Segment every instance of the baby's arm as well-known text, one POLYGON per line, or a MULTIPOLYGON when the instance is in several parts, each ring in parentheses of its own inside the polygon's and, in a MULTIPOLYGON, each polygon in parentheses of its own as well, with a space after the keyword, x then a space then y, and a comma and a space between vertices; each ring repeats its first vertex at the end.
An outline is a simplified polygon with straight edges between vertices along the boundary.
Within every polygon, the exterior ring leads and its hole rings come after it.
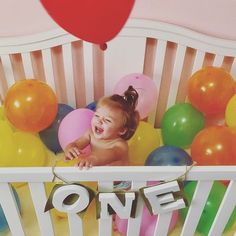
POLYGON ((79 157, 79 155, 83 153, 82 150, 87 146, 90 144, 90 130, 87 130, 83 136, 82 136, 78 139, 71 143, 67 145, 64 151, 65 155, 65 160, 71 160, 79 157))
POLYGON ((80 169, 84 167, 91 168, 89 167, 96 166, 117 166, 128 165, 128 147, 127 143, 123 142, 125 143, 120 143, 115 146, 114 147, 114 148, 106 150, 107 151, 96 153, 92 153, 88 156, 81 156, 79 157, 78 166, 80 169))

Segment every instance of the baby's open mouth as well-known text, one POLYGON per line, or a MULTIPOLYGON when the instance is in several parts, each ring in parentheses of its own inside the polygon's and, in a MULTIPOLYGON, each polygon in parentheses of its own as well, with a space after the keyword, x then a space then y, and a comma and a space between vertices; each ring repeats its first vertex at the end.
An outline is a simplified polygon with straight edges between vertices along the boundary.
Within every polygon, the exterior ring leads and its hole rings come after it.
POLYGON ((98 134, 102 134, 104 130, 102 128, 95 126, 95 132, 98 134))

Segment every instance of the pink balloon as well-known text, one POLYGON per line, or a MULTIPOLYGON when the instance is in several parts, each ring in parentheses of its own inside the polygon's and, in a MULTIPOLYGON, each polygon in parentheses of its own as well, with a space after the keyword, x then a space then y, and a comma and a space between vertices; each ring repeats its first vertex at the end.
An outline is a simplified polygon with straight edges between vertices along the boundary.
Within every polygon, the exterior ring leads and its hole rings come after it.
POLYGON ((137 108, 136 108, 139 112, 141 119, 146 118, 148 115, 155 107, 157 99, 157 89, 155 84, 154 81, 144 74, 134 73, 135 74, 130 74, 120 79, 116 85, 115 84, 114 93, 116 94, 123 95, 123 94, 128 88, 131 85, 136 89, 139 95, 138 101, 137 108))
MULTIPOLYGON (((143 211, 142 220, 140 230, 140 236, 148 236, 153 235, 155 229, 156 221, 158 217, 158 215, 151 215, 148 210, 146 206, 144 206, 143 211)), ((116 214, 115 221, 115 225, 118 231, 119 232, 123 235, 121 236, 125 236, 127 231, 128 220, 124 219, 120 219, 116 214)), ((178 220, 178 210, 177 210, 173 212, 171 220, 169 227, 169 232, 173 230, 178 220)))
MULTIPOLYGON (((169 227, 169 232, 173 230, 178 220, 178 210, 177 210, 173 212, 171 220, 169 227)), ((147 228, 145 230, 145 234, 142 235, 144 236, 149 236, 154 234, 155 226, 156 226, 156 222, 151 222, 147 228)))
POLYGON ((82 136, 85 132, 85 131, 91 127, 91 121, 94 113, 92 110, 85 108, 80 108, 71 112, 67 115, 64 118, 61 122, 60 127, 59 125, 58 136, 59 142, 63 150, 64 150, 67 145, 82 136))

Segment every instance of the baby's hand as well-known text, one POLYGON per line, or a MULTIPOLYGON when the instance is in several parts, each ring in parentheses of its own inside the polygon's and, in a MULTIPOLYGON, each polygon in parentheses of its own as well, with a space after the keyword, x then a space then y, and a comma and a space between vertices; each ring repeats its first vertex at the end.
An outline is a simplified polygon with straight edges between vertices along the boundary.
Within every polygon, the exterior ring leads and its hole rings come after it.
POLYGON ((83 169, 84 166, 86 169, 87 169, 91 168, 93 165, 93 163, 92 159, 88 158, 84 157, 86 158, 79 158, 79 160, 76 166, 80 168, 78 169, 83 169))
POLYGON ((76 144, 70 144, 65 150, 65 160, 71 160, 75 158, 78 158, 80 154, 83 154, 83 151, 78 148, 76 144))

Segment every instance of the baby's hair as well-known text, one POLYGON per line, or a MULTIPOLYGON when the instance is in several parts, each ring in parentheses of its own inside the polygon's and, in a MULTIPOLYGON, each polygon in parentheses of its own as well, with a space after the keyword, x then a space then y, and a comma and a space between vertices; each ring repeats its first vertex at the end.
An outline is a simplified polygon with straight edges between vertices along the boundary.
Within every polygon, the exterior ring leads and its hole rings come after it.
POLYGON ((125 140, 127 140, 131 138, 135 132, 137 128, 139 121, 140 116, 137 110, 135 110, 136 108, 137 103, 138 99, 138 94, 136 90, 131 86, 130 85, 126 91, 125 91, 123 96, 117 94, 111 95, 113 96, 105 97, 101 98, 98 102, 97 107, 101 107, 102 106, 107 105, 113 108, 117 108, 122 110, 124 118, 124 128, 126 128, 127 129, 125 133, 120 136, 125 140))

